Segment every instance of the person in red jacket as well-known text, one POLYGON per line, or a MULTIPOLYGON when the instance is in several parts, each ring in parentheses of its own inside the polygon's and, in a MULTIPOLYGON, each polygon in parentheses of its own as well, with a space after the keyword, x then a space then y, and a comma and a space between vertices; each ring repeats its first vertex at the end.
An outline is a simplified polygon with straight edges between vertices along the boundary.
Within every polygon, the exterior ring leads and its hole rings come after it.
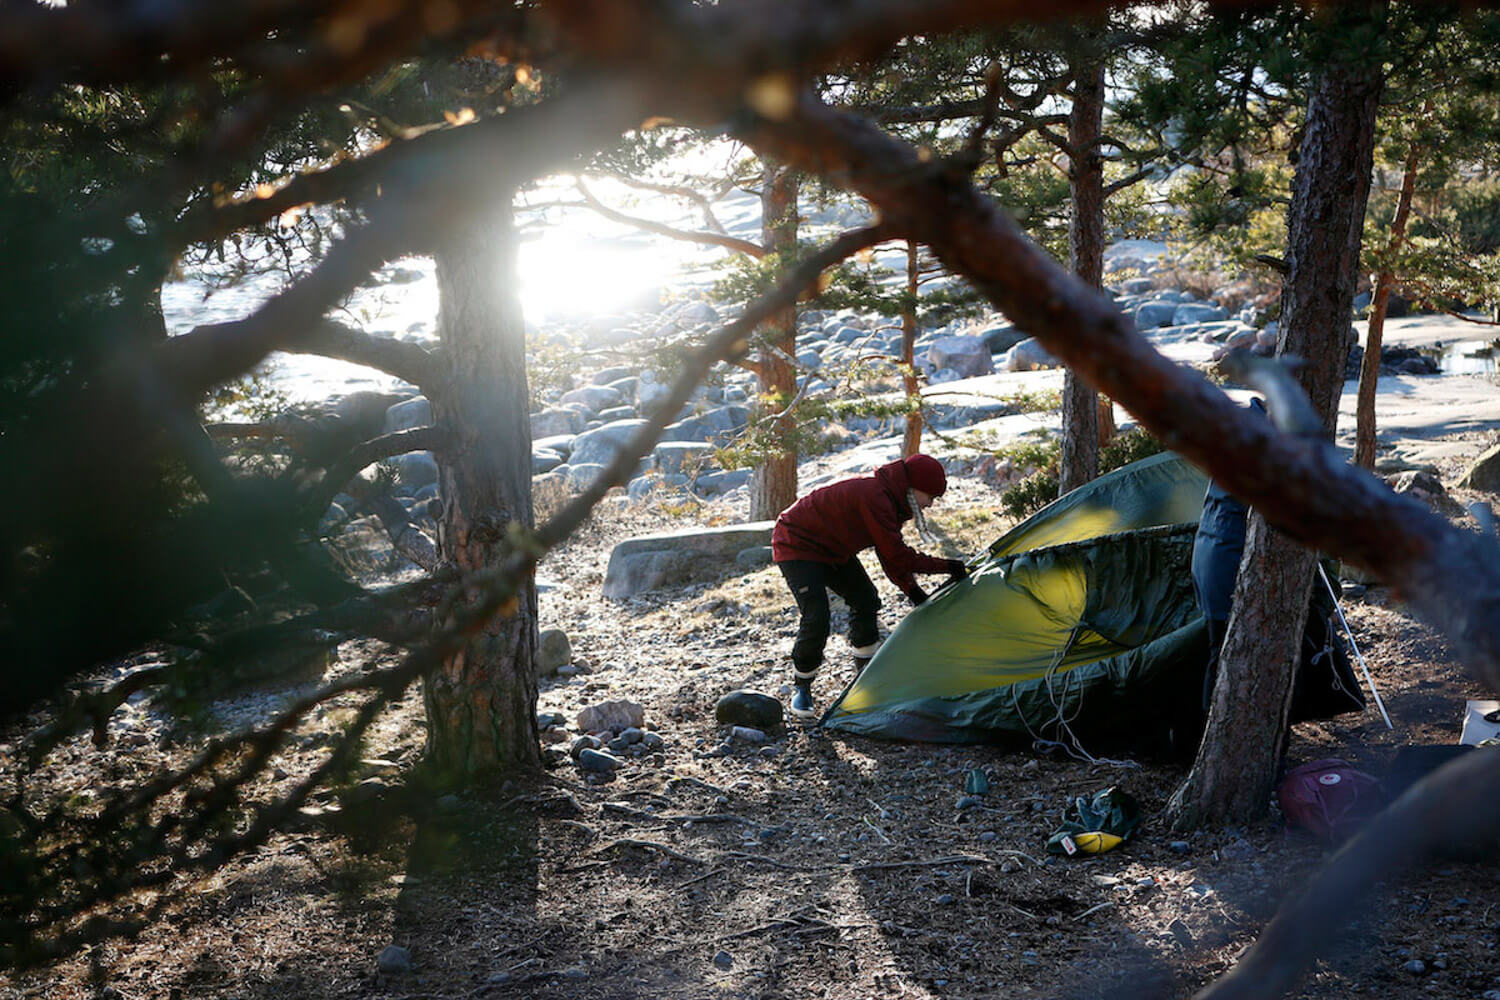
POLYGON ((791 590, 802 618, 792 650, 795 690, 790 711, 801 719, 814 716, 811 686, 821 664, 830 629, 829 590, 841 597, 849 607, 849 640, 860 668, 872 656, 880 640, 876 616, 881 605, 876 589, 859 560, 858 553, 873 546, 887 577, 918 606, 928 597, 916 580, 916 574, 947 574, 956 580, 968 575, 963 561, 925 555, 910 548, 901 537, 903 523, 914 518, 925 537, 923 511, 946 491, 946 476, 941 464, 930 456, 918 454, 880 467, 873 475, 849 479, 818 488, 801 498, 778 517, 772 536, 773 557, 791 590))

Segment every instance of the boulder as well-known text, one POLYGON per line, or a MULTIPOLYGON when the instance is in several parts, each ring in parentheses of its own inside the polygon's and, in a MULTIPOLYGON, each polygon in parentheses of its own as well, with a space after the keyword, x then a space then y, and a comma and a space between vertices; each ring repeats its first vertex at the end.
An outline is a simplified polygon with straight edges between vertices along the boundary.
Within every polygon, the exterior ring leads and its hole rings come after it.
POLYGON ((1142 330, 1152 330, 1171 325, 1178 304, 1173 301, 1165 301, 1159 299, 1143 303, 1136 308, 1134 318, 1137 329, 1142 330))
POLYGON ((711 325, 720 323, 720 316, 717 310, 707 302, 699 301, 685 303, 672 318, 680 325, 691 326, 711 325))
POLYGON ((576 492, 581 492, 590 488, 606 472, 606 465, 598 463, 587 463, 571 462, 567 465, 558 467, 558 471, 563 471, 569 488, 576 492))
POLYGON ((1219 306, 1205 303, 1184 302, 1176 307, 1172 315, 1171 325, 1178 326, 1201 323, 1222 321, 1228 319, 1228 311, 1219 306))
POLYGON ((1059 364, 1036 338, 1028 338, 1015 345, 1006 355, 1002 366, 1003 370, 1015 372, 1055 367, 1059 364))
POLYGON ((928 350, 928 359, 940 370, 946 368, 954 370, 962 378, 986 375, 993 371, 991 351, 983 337, 975 336, 951 336, 938 339, 928 350))
POLYGON ((323 545, 335 562, 356 580, 364 581, 390 570, 399 560, 389 537, 376 516, 370 515, 349 522, 338 535, 324 540, 323 545))
POLYGON ((735 470, 717 471, 699 475, 694 481, 695 490, 702 496, 720 496, 748 483, 751 476, 751 469, 737 469, 735 470))
POLYGON ((781 726, 784 720, 783 706, 778 699, 764 694, 743 689, 737 689, 726 694, 718 700, 715 710, 715 718, 720 725, 743 726, 765 731, 781 726))
POLYGON ((630 500, 640 502, 659 490, 680 488, 688 485, 689 481, 687 476, 679 474, 665 474, 651 473, 631 480, 627 487, 627 493, 630 500))
POLYGON ((1027 334, 1010 325, 1001 325, 986 330, 979 334, 991 354, 1003 354, 1022 341, 1028 338, 1027 334))
POLYGON ((387 434, 432 425, 431 404, 425 396, 416 396, 390 406, 385 411, 382 433, 387 434))
POLYGON ((553 676, 559 667, 572 662, 573 655, 568 637, 564 631, 559 629, 546 629, 539 632, 539 642, 536 658, 537 669, 540 676, 553 676))
POLYGON ((644 723, 644 709, 640 704, 624 699, 601 702, 584 708, 576 716, 577 730, 590 734, 603 732, 618 733, 632 727, 641 727, 644 723))
POLYGON ((416 451, 393 457, 389 462, 396 469, 398 485, 414 490, 438 482, 438 466, 431 451, 416 451))
POLYGON ((574 440, 569 460, 571 464, 608 464, 621 449, 625 447, 647 421, 639 419, 632 419, 611 422, 578 435, 574 440))
POLYGON ((743 550, 735 555, 735 566, 741 570, 753 571, 772 565, 773 561, 773 553, 770 546, 757 546, 743 550))
POLYGON ((576 435, 584 430, 586 419, 583 413, 576 410, 564 408, 551 408, 530 415, 530 420, 533 440, 552 436, 567 435, 576 435))
POLYGON ((531 474, 534 476, 546 473, 551 471, 564 463, 565 457, 558 452, 548 449, 533 446, 532 453, 532 469, 531 474))
POLYGON ((665 474, 683 474, 686 467, 696 467, 700 458, 712 452, 714 446, 705 442, 681 441, 666 441, 658 444, 653 453, 655 468, 665 474))
POLYGON ((615 366, 603 369, 595 373, 589 380, 591 384, 600 386, 609 385, 621 379, 632 376, 634 372, 631 368, 620 366, 615 366))
POLYGON ((361 441, 375 436, 380 432, 390 408, 412 397, 411 392, 386 392, 370 390, 362 390, 344 396, 334 401, 329 411, 343 423, 350 426, 352 432, 361 441))
POLYGON ((1129 279, 1120 282, 1116 287, 1121 295, 1143 295, 1152 292, 1156 283, 1154 279, 1141 277, 1129 279))
POLYGON ((1496 443, 1479 456, 1461 478, 1459 485, 1464 488, 1495 493, 1500 493, 1500 443, 1496 443))
POLYGON ((668 426, 661 436, 661 441, 710 441, 722 444, 743 430, 748 425, 749 409, 744 405, 728 404, 679 421, 668 426))
POLYGON ((739 552, 752 547, 769 545, 774 521, 759 522, 711 528, 697 528, 633 538, 617 544, 610 555, 603 584, 605 598, 620 599, 660 587, 716 579, 731 565, 739 552))
POLYGON ((564 392, 559 401, 564 405, 571 404, 581 404, 591 412, 598 413, 608 408, 621 405, 624 401, 619 392, 611 387, 602 385, 587 385, 564 392))
POLYGON ((635 407, 629 404, 605 409, 599 413, 599 418, 604 425, 622 420, 634 419, 636 415, 635 407))
POLYGON ((654 371, 645 371, 640 374, 635 389, 635 401, 640 413, 649 414, 671 394, 671 384, 660 380, 659 376, 654 371))
POLYGON ((848 345, 856 343, 868 335, 866 331, 847 325, 838 325, 829 335, 832 341, 839 344, 848 345))
POLYGON ((566 458, 572 453, 572 445, 575 435, 571 434, 562 434, 533 439, 533 449, 539 449, 557 452, 566 458))

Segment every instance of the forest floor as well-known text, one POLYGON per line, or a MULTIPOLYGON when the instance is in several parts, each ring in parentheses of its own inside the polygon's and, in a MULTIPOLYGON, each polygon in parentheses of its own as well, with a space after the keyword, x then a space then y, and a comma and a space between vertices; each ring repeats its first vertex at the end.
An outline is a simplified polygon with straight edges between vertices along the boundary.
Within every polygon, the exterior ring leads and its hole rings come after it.
MULTIPOLYGON (((611 546, 632 535, 682 526, 682 515, 639 505, 609 505, 543 566, 542 626, 565 628, 587 673, 543 682, 539 709, 573 719, 584 706, 619 697, 639 702, 664 745, 600 784, 567 763, 532 786, 509 785, 421 803, 393 797, 327 815, 202 879, 181 882, 164 916, 136 939, 109 943, 46 970, 0 980, 0 996, 61 1000, 400 998, 680 998, 1184 998, 1226 970, 1272 914, 1328 857, 1328 849, 1270 819, 1252 827, 1177 838, 1158 817, 1186 768, 1164 761, 1095 763, 1028 749, 901 744, 830 734, 793 722, 765 745, 741 744, 719 757, 714 702, 735 687, 779 692, 796 617, 774 567, 614 603, 598 595, 611 546), (1043 851, 1069 800, 1119 784, 1141 802, 1145 822, 1133 840, 1109 854, 1062 860, 1043 851), (993 787, 978 808, 956 808, 971 768, 987 770, 993 787), (410 950, 410 971, 379 972, 376 956, 391 943, 410 950)), ((1389 883, 1295 997, 1481 998, 1500 988, 1500 886, 1492 864, 1446 862, 1389 883)), ((1388 732, 1375 710, 1294 728, 1289 761, 1338 756, 1379 776, 1400 745, 1456 742, 1465 699, 1484 695, 1453 661, 1448 647, 1376 586, 1348 605, 1349 620, 1397 727, 1388 732)), ((145 710, 118 722, 112 749, 100 755, 84 739, 55 753, 50 772, 86 791, 184 760, 199 742, 155 728, 165 723, 145 710)), ((951 553, 976 551, 1005 528, 989 486, 958 476, 933 517, 951 553)), ((393 781, 420 756, 421 698, 414 690, 380 721, 361 770, 393 781)), ((336 705, 306 725, 268 783, 293 781, 310 769, 348 708, 336 705)), ((245 691, 214 704, 211 725, 242 726, 294 691, 245 691)), ((824 705, 852 674, 838 638, 817 690, 824 705)), ((346 644, 329 676, 394 656, 374 644, 346 644)), ((905 605, 879 575, 887 630, 905 605)), ((707 506, 703 520, 732 519, 737 512, 707 506)))
MULTIPOLYGON (((796 614, 774 567, 611 603, 599 591, 614 544, 641 533, 742 520, 745 512, 716 502, 687 510, 609 502, 540 568, 540 625, 567 631, 582 674, 542 681, 539 709, 573 720, 583 707, 622 697, 639 703, 663 745, 603 782, 566 763, 534 784, 511 783, 436 798, 400 792, 425 739, 420 691, 410 690, 377 723, 349 786, 319 797, 320 815, 210 876, 173 884, 164 914, 142 933, 27 974, 0 974, 0 997, 45 1000, 409 1000, 809 998, 1186 998, 1229 968, 1278 907, 1328 859, 1328 848, 1270 818, 1254 826, 1178 837, 1159 818, 1186 764, 1159 760, 1093 762, 1032 747, 906 745, 828 733, 793 722, 765 744, 736 743, 724 754, 713 706, 724 692, 747 687, 783 697, 796 614), (1139 800, 1145 820, 1133 840, 1107 854, 1062 860, 1043 849, 1069 801, 1115 784, 1139 800), (978 807, 958 808, 972 769, 986 770, 992 787, 978 807), (408 950, 409 970, 380 971, 376 957, 391 944, 408 950)), ((1500 998, 1500 886, 1491 863, 1442 861, 1384 884, 1294 997, 1500 998)), ((1375 710, 1293 727, 1288 763, 1336 756, 1379 777, 1401 746, 1457 743, 1466 698, 1489 697, 1454 661, 1450 648, 1378 586, 1345 603, 1350 625, 1396 725, 1388 731, 1375 710)), ((256 723, 317 683, 398 658, 375 642, 346 643, 318 678, 222 695, 187 722, 136 701, 115 714, 103 752, 83 736, 52 753, 41 779, 82 801, 191 759, 207 735, 256 723)), ((1387 451, 1403 461, 1432 462, 1450 485, 1493 436, 1500 410, 1491 379, 1381 379, 1392 412, 1387 451)), ((993 488, 960 473, 933 514, 948 555, 972 555, 1006 529, 993 488)), ((308 718, 256 791, 266 796, 310 773, 354 708, 336 701, 308 718)), ((816 690, 824 706, 852 676, 853 665, 837 637, 816 690)), ((898 622, 906 603, 876 570, 886 632, 898 622)), ((13 780, 18 733, 0 733, 0 786, 13 780)), ((848 455, 803 469, 803 483, 847 472, 848 455)))

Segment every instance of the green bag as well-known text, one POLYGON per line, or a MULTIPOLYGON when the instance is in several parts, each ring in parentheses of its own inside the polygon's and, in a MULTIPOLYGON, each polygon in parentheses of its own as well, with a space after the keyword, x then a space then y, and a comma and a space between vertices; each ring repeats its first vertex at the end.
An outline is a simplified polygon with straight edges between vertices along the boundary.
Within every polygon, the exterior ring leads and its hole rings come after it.
POLYGON ((1139 806, 1133 797, 1116 786, 1110 786, 1088 797, 1079 796, 1065 809, 1062 826, 1047 840, 1048 853, 1071 856, 1077 853, 1103 853, 1129 838, 1140 823, 1139 806))

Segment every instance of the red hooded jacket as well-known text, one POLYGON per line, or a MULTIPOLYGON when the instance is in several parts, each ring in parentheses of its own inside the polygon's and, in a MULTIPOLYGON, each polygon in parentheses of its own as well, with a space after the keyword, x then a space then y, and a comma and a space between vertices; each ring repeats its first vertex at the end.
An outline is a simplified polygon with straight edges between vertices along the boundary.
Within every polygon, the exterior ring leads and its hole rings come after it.
POLYGON ((773 561, 805 560, 840 565, 872 545, 888 578, 904 593, 914 597, 915 573, 952 573, 955 561, 922 554, 909 547, 900 536, 903 523, 913 517, 907 499, 909 484, 906 466, 899 460, 878 468, 874 475, 848 479, 815 489, 779 515, 772 536, 773 561))

